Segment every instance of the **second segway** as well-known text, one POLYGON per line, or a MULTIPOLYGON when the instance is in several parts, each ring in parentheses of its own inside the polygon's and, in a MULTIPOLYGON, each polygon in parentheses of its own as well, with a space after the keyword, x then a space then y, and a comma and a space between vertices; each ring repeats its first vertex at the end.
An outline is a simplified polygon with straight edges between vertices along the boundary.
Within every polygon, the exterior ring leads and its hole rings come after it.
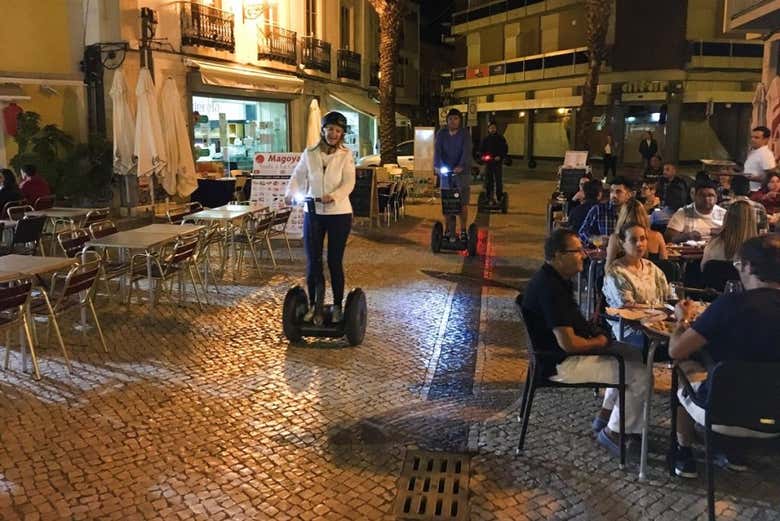
POLYGON ((491 169, 499 166, 495 164, 501 160, 484 153, 481 159, 486 166, 486 170, 483 188, 483 191, 478 194, 478 211, 483 212, 500 212, 504 214, 508 213, 508 193, 505 191, 498 195, 495 203, 488 198, 487 191, 487 184, 488 178, 491 174, 491 169))

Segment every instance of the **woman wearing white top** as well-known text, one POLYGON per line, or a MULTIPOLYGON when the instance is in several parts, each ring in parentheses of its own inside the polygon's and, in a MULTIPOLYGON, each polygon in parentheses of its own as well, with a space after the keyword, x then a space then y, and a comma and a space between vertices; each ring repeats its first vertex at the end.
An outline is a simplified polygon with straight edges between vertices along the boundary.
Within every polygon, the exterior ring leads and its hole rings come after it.
MULTIPOLYGON (((648 229, 638 224, 629 222, 621 227, 618 234, 625 255, 613 261, 606 270, 603 288, 603 292, 609 306, 618 308, 642 306, 657 306, 663 304, 668 294, 668 284, 664 273, 652 262, 643 257, 647 254, 648 244, 648 229)), ((627 329, 621 340, 641 346, 643 341, 642 333, 627 329)), ((613 330, 618 337, 620 325, 617 323, 613 323, 613 330)))
POLYGON ((337 112, 329 112, 322 119, 322 138, 318 144, 304 151, 290 178, 286 192, 286 199, 289 205, 294 198, 310 197, 320 201, 314 203, 315 213, 310 213, 307 205, 304 216, 303 239, 307 263, 306 274, 310 307, 303 319, 318 324, 323 321, 317 306, 324 301, 323 249, 325 236, 328 235, 328 252, 327 257, 333 296, 332 321, 337 322, 343 320, 342 304, 344 293, 343 257, 352 222, 352 209, 349 196, 355 186, 355 168, 353 156, 343 143, 347 125, 346 117, 337 112))
POLYGON ((754 209, 747 201, 739 200, 729 206, 724 219, 723 229, 718 236, 714 238, 705 246, 701 263, 702 270, 708 261, 713 260, 732 261, 742 244, 747 240, 758 235, 754 209))

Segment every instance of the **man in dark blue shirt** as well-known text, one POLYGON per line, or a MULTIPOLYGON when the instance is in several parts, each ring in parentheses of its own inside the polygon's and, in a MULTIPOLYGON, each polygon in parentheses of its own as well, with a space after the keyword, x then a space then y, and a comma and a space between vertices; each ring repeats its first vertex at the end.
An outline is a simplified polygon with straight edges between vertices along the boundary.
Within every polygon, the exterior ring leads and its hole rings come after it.
POLYGON ((582 225, 579 229, 579 234, 580 238, 584 244, 590 244, 590 237, 597 235, 608 236, 614 232, 616 222, 619 210, 621 206, 634 196, 634 189, 632 184, 626 179, 622 177, 616 177, 610 184, 610 197, 608 202, 599 204, 592 207, 588 213, 582 225))
MULTIPOLYGON (((780 254, 780 235, 772 234, 752 238, 743 243, 734 264, 738 271, 745 291, 723 295, 713 302, 692 325, 693 306, 690 301, 679 302, 676 310, 677 326, 670 339, 669 352, 671 357, 682 360, 699 351, 704 351, 716 362, 735 360, 751 362, 780 362, 780 254)), ((675 459, 675 470, 678 476, 695 478, 697 474, 691 448, 693 425, 691 420, 703 425, 705 416, 703 410, 681 391, 678 395, 683 408, 678 409, 678 443, 680 447, 675 459)), ((735 427, 714 426, 714 430, 722 434, 743 437, 761 437, 761 433, 735 427)), ((730 454, 725 463, 733 470, 744 470, 744 465, 737 463, 737 454, 730 454)), ((699 385, 695 384, 698 395, 705 397, 707 392, 707 381, 699 385)))
POLYGON ((583 190, 585 197, 581 204, 573 207, 568 214, 569 228, 576 231, 580 229, 587 215, 591 208, 598 204, 602 194, 603 186, 601 180, 592 180, 585 183, 583 190))
MULTIPOLYGON (((447 114, 447 126, 439 130, 435 136, 434 159, 434 169, 440 180, 440 188, 445 189, 459 189, 462 205, 460 220, 461 239, 465 241, 468 217, 468 206, 470 194, 470 184, 471 138, 467 129, 461 128, 462 122, 462 115, 458 109, 452 108, 447 114)), ((456 232, 455 225, 455 216, 446 216, 446 234, 452 238, 456 232)))
MULTIPOLYGON (((576 232, 566 229, 556 229, 545 241, 545 263, 529 281, 520 304, 528 333, 536 351, 560 353, 560 357, 542 364, 542 375, 558 381, 572 383, 595 382, 618 383, 618 369, 616 359, 605 356, 570 356, 602 349, 620 353, 625 360, 626 394, 625 428, 627 433, 638 434, 641 429, 641 413, 650 380, 644 366, 640 351, 624 344, 610 342, 605 334, 584 319, 574 299, 571 278, 583 270, 584 252, 576 232)), ((598 431, 597 441, 614 455, 619 455, 618 438, 620 423, 620 408, 615 405, 617 394, 616 389, 607 389, 602 409, 592 426, 598 431)))

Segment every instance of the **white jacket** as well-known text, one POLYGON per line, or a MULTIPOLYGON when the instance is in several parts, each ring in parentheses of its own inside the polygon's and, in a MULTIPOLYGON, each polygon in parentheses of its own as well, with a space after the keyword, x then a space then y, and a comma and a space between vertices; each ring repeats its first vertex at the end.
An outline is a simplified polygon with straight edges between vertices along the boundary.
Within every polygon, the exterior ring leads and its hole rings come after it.
POLYGON ((286 191, 286 197, 293 197, 298 194, 319 198, 327 194, 334 198, 334 202, 327 204, 316 202, 316 213, 324 215, 352 214, 352 209, 349 196, 355 186, 355 166, 352 154, 348 149, 340 148, 336 150, 326 169, 324 169, 318 145, 304 150, 290 178, 286 191))

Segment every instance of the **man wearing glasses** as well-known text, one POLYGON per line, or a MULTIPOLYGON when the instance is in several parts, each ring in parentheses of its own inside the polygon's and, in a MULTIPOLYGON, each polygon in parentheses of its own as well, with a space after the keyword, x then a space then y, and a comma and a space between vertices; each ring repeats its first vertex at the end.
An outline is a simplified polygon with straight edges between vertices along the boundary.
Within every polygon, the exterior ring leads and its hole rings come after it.
MULTIPOLYGON (((747 362, 780 362, 780 319, 780 235, 772 234, 748 239, 741 247, 734 263, 745 291, 725 294, 719 297, 691 324, 694 310, 691 301, 685 300, 678 303, 675 313, 677 326, 669 341, 669 354, 674 359, 683 360, 700 351, 706 353, 715 363, 728 360, 739 360, 747 362)), ((693 437, 693 421, 702 426, 706 420, 704 410, 694 403, 690 396, 684 395, 682 389, 677 393, 682 407, 678 409, 677 435, 679 448, 675 458, 675 472, 679 477, 697 478, 696 464, 691 448, 693 437)), ((728 456, 720 453, 715 461, 734 471, 746 470, 747 466, 737 451, 729 450, 728 456)), ((715 425, 713 431, 729 436, 744 437, 761 437, 767 434, 741 428, 715 425)), ((708 381, 692 383, 698 398, 705 401, 708 391, 708 381)), ((684 370, 694 372, 697 364, 687 363, 684 370)))
MULTIPOLYGON (((625 360, 626 378, 626 406, 625 427, 628 434, 639 434, 641 429, 641 413, 649 382, 640 351, 624 344, 610 342, 606 334, 583 317, 573 297, 572 278, 582 271, 585 255, 578 233, 565 229, 557 229, 546 239, 544 247, 545 263, 529 281, 520 304, 528 321, 526 327, 537 351, 560 353, 561 357, 541 366, 544 376, 560 382, 573 383, 593 382, 618 383, 618 365, 614 358, 603 356, 562 356, 566 354, 574 354, 602 350, 620 353, 625 360)), ((616 405, 618 393, 615 389, 607 389, 602 409, 592 424, 598 432, 597 442, 619 457, 619 440, 620 410, 616 405)))

